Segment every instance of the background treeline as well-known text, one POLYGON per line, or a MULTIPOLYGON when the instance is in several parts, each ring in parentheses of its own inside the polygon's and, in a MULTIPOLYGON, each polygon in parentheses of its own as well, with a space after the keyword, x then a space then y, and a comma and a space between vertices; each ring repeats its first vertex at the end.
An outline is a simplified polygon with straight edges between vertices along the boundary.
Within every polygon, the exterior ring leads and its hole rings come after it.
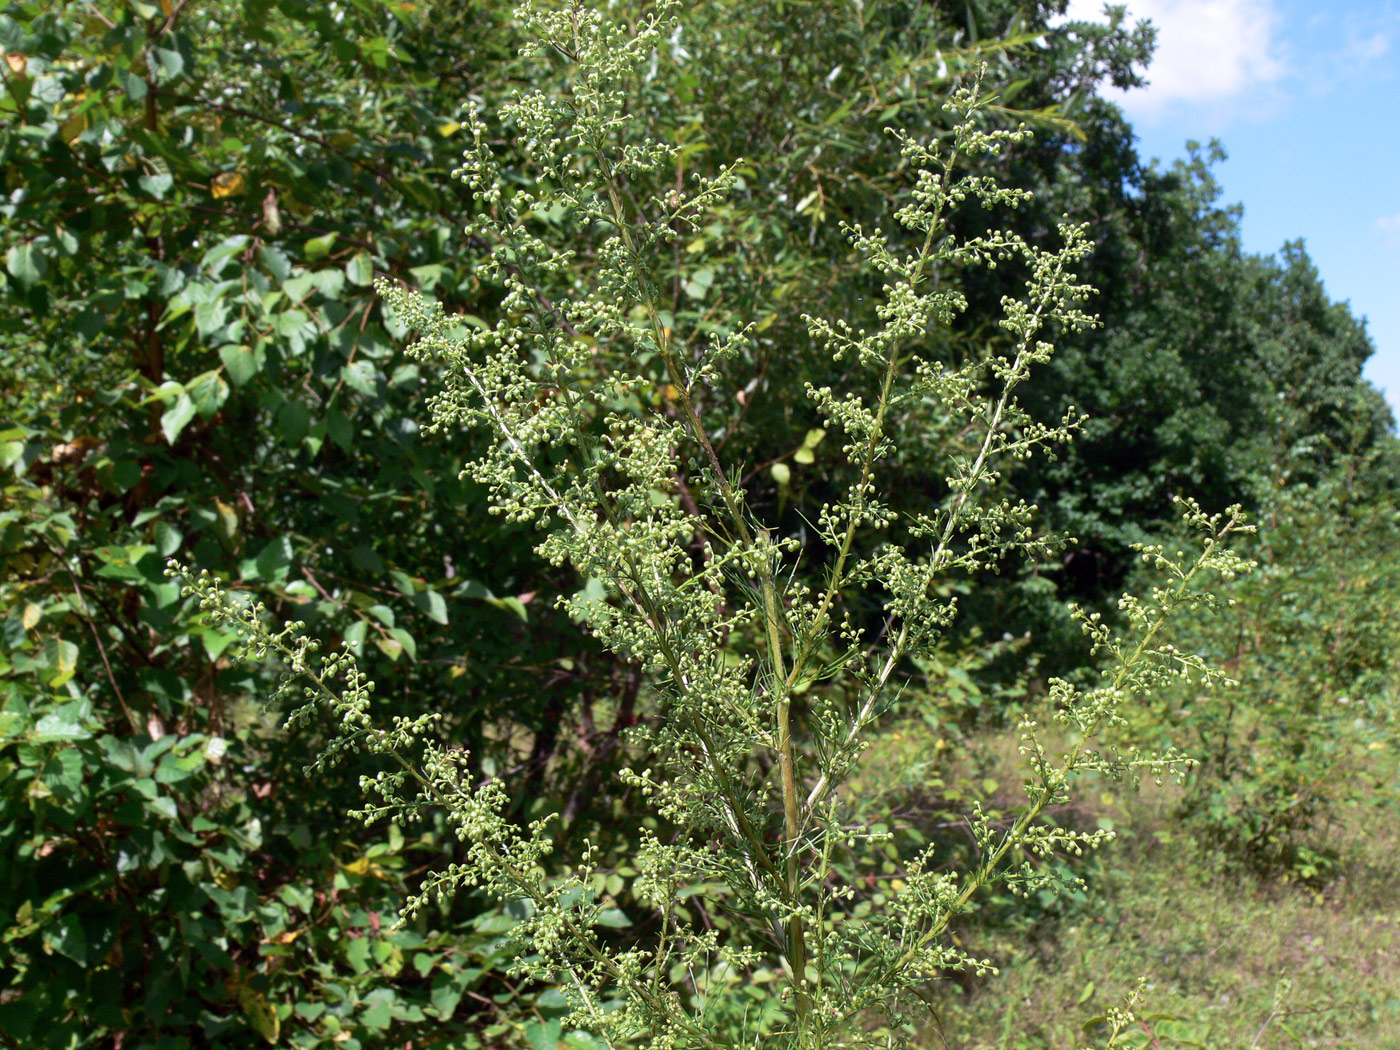
MULTIPOLYGON (((561 812, 561 835, 593 837, 613 860, 603 883, 626 933, 631 828, 613 819, 624 732, 650 710, 646 676, 602 657, 554 602, 591 584, 536 561, 532 534, 485 515, 481 493, 457 474, 476 436, 418 431, 436 376, 398 353, 405 338, 369 287, 379 274, 428 290, 471 325, 492 325, 501 311, 461 230, 475 203, 449 176, 462 150, 461 104, 495 105, 525 85, 566 89, 560 67, 521 56, 510 4, 484 0, 132 0, 71 4, 18 0, 0 14, 0 213, 6 250, 0 316, 0 1044, 14 1047, 505 1046, 555 1047, 558 994, 505 981, 497 937, 515 918, 470 900, 399 934, 386 929, 415 875, 453 849, 432 827, 365 833, 343 817, 359 798, 354 772, 309 784, 300 768, 317 743, 261 708, 269 677, 225 657, 232 638, 206 626, 162 571, 169 555, 210 571, 328 641, 350 640, 378 685, 383 715, 443 712, 443 732, 488 776, 508 777, 520 816, 561 812)), ((968 776, 870 791, 873 808, 925 835, 940 834, 939 806, 996 774, 975 739, 1088 658, 1064 600, 1111 608, 1133 569, 1131 542, 1171 539, 1174 494, 1196 495, 1212 511, 1242 500, 1260 520, 1260 574, 1236 584, 1240 614, 1193 639, 1246 682, 1229 706, 1173 696, 1142 718, 1205 759, 1177 809, 1204 850, 1251 871, 1325 886, 1346 860, 1331 829, 1375 793, 1393 722, 1398 458, 1390 411, 1360 372, 1374 346, 1346 305, 1331 302, 1301 243, 1265 259, 1242 251, 1236 210, 1219 202, 1212 146, 1169 168, 1144 164, 1124 116, 1095 89, 1135 85, 1152 46, 1148 28, 1056 21, 1060 3, 725 0, 697 5, 629 99, 632 115, 703 173, 743 156, 740 188, 658 266, 674 314, 717 336, 754 321, 754 353, 729 364, 703 414, 731 460, 752 464, 742 484, 796 535, 842 480, 802 385, 835 382, 838 366, 810 345, 800 314, 816 305, 857 325, 873 315, 873 290, 842 236, 841 222, 892 227, 890 202, 910 178, 887 127, 946 137, 940 101, 982 61, 1008 121, 1027 121, 1035 141, 988 162, 988 176, 1037 193, 1032 205, 995 221, 1042 240, 1062 215, 1091 225, 1098 330, 1065 337, 1025 398, 1039 419, 1087 412, 1083 436, 1056 461, 1032 460, 1001 483, 1080 541, 1042 564, 1011 564, 966 594, 943 664, 913 667, 900 710, 968 776)), ((1025 275, 999 270, 949 275, 973 304, 942 350, 951 363, 998 345, 997 304, 1025 275)), ((941 498, 946 482, 907 450, 883 478, 899 512, 941 498)), ((903 448, 957 448, 963 436, 931 409, 899 420, 903 448)), ((993 905, 983 918, 991 932, 1014 917, 993 905)), ((636 412, 675 411, 664 391, 636 412)), ((495 143, 507 173, 519 143, 495 143)))

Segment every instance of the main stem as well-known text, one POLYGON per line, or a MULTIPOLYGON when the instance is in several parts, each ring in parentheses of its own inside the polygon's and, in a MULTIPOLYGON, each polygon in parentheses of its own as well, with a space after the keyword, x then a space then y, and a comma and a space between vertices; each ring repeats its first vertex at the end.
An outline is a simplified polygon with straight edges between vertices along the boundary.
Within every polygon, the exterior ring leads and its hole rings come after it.
POLYGON ((805 927, 798 909, 801 887, 798 844, 802 826, 801 805, 791 727, 791 698, 783 641, 783 620, 771 558, 772 544, 766 529, 756 535, 745 517, 742 496, 734 488, 697 413, 666 326, 662 323, 647 270, 637 249, 617 187, 615 173, 600 143, 594 151, 603 173, 613 217, 630 260, 641 303, 647 315, 654 343, 663 358, 671 385, 676 389, 686 423, 708 460, 732 524, 744 548, 752 552, 759 581, 771 680, 770 688, 775 694, 777 727, 776 744, 784 818, 784 871, 786 896, 793 911, 786 924, 786 955, 792 974, 799 1031, 807 1031, 811 1001, 805 989, 807 960, 805 927))

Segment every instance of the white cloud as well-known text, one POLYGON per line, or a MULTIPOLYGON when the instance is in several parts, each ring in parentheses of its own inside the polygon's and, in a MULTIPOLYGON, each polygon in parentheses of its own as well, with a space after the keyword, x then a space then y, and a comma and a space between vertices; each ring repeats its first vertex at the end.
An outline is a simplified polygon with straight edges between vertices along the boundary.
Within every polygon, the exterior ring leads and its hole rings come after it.
POLYGON ((1381 217, 1375 220, 1374 227, 1390 244, 1400 244, 1400 213, 1381 217))
MULTIPOLYGON (((1147 73, 1149 87, 1119 94, 1119 100, 1130 113, 1150 117, 1173 103, 1219 103, 1235 98, 1251 88, 1271 85, 1282 77, 1286 70, 1277 38, 1279 19, 1273 0, 1127 0, 1129 21, 1150 19, 1157 29, 1157 45, 1147 73)), ((1102 20, 1103 0, 1070 0, 1069 17, 1079 20, 1102 20)))
POLYGON ((1350 43, 1350 52, 1353 57, 1362 61, 1369 61, 1383 56, 1389 52, 1391 42, 1388 34, 1383 31, 1376 31, 1364 37, 1354 37, 1350 43))

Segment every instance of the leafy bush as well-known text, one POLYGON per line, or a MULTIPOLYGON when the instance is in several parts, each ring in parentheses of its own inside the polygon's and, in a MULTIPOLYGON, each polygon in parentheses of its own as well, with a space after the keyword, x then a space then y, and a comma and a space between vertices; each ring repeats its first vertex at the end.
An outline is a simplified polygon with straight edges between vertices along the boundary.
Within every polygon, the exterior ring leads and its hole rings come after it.
POLYGON ((1318 882, 1333 874, 1340 858, 1332 845, 1338 825, 1364 819, 1358 806, 1394 806, 1397 792, 1380 774, 1375 760, 1396 745, 1396 696, 1400 627, 1395 601, 1400 573, 1392 554, 1400 540, 1400 515, 1373 455, 1342 460, 1342 471, 1319 482, 1280 487, 1268 508, 1253 552, 1262 566, 1224 591, 1238 608, 1229 623, 1190 638, 1196 648, 1223 662, 1243 686, 1214 697, 1182 695, 1162 722, 1196 738, 1192 752, 1202 761, 1182 810, 1226 856, 1262 871, 1318 882))
MULTIPOLYGON (((551 590, 547 575, 518 579, 520 540, 496 527, 466 530, 442 510, 470 498, 449 467, 465 450, 420 442, 405 415, 421 381, 375 310, 374 273, 408 274, 467 305, 472 275, 443 255, 452 202, 421 169, 450 169, 456 92, 419 71, 450 64, 441 24, 402 4, 360 5, 332 19, 320 2, 8 6, 0 16, 6 75, 0 133, 6 243, 0 337, 0 847, 7 859, 0 885, 0 1044, 159 1047, 263 1042, 274 1006, 282 1040, 303 1046, 374 1037, 403 1016, 461 1046, 482 1008, 456 1009, 495 936, 472 926, 502 919, 487 907, 446 917, 451 942, 387 934, 378 924, 414 886, 412 871, 444 854, 433 835, 389 843, 341 825, 354 788, 301 791, 300 764, 322 741, 273 731, 257 705, 267 680, 227 659, 230 635, 194 621, 162 565, 174 553, 354 644, 368 668, 402 667, 407 706, 430 693, 457 697, 458 730, 487 759, 496 722, 538 727, 587 685, 591 645, 559 650, 580 668, 568 678, 507 666, 527 630, 546 646, 556 618, 516 597, 551 590), (415 965, 386 964, 402 950, 415 965)), ((472 35, 481 68, 512 61, 493 11, 450 16, 472 35)))

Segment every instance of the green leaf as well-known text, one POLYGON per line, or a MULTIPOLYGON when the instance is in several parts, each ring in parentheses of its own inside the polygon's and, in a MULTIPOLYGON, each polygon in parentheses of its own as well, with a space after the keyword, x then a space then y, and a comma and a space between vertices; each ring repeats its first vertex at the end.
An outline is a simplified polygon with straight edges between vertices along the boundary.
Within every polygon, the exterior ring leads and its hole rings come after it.
POLYGON ((1154 1034, 1159 1040, 1166 1039, 1181 1045, 1202 1048, 1208 1047, 1210 1035, 1209 1025, 1174 1019, 1162 1021, 1155 1026, 1154 1034))
POLYGON ((436 622, 444 625, 448 623, 447 606, 441 594, 436 591, 429 589, 412 594, 413 604, 436 622))
POLYGON ((153 174, 143 176, 138 179, 138 185, 157 200, 163 200, 165 196, 174 185, 174 178, 168 174, 153 174))
POLYGON ((201 374, 189 383, 188 388, 190 396, 199 415, 206 419, 211 418, 226 401, 229 395, 229 384, 216 370, 201 374))
POLYGON ((684 284, 684 289, 687 295, 698 300, 705 298, 714 282, 716 274, 714 269, 710 267, 705 267, 696 271, 684 284))
POLYGON ((407 631, 401 628, 393 628, 389 632, 393 639, 397 641, 408 654, 411 660, 417 660, 416 641, 407 631))
POLYGON ((244 251, 248 246, 250 239, 247 235, 240 234, 228 237, 207 251, 201 260, 200 265, 201 269, 206 269, 213 273, 217 273, 225 262, 234 255, 244 251))
POLYGON ((361 652, 367 628, 367 622, 363 620, 357 620, 344 631, 344 639, 356 653, 361 652))
POLYGON ((342 370, 342 376, 346 384, 356 391, 370 398, 376 394, 376 381, 378 374, 372 362, 361 360, 345 365, 342 370))
POLYGON ((282 287, 287 297, 295 302, 301 302, 316 286, 316 278, 314 273, 303 271, 283 282, 282 287))
POLYGON ((197 329, 201 336, 207 336, 217 331, 225 325, 228 312, 228 305, 222 298, 214 298, 198 303, 195 307, 195 316, 197 329))
POLYGON ((228 344, 220 348, 219 355, 234 386, 243 386, 258 373, 259 368, 256 356, 247 346, 228 344))
POLYGON ((610 928, 626 928, 632 926, 632 921, 621 909, 615 908, 603 909, 600 913, 597 921, 598 925, 610 928))
POLYGON ((280 434, 288 446, 295 447, 306 437, 311 425, 309 408, 299 401, 289 400, 283 403, 276 416, 276 424, 280 434))
MULTIPOLYGON (((389 1027, 393 1019, 393 994, 390 989, 382 988, 376 990, 366 999, 367 1007, 360 1015, 360 1021, 366 1027, 372 1030, 381 1031, 389 1027)), ((381 963, 380 970, 384 969, 381 963)))
POLYGON ((291 274, 291 263, 285 252, 278 248, 265 246, 259 246, 258 255, 260 261, 269 274, 275 278, 279 284, 287 281, 291 274))
POLYGON ((364 973, 368 970, 371 943, 368 937, 360 937, 348 942, 345 953, 347 960, 356 973, 364 973))
POLYGON ((314 287, 325 297, 329 299, 338 299, 343 292, 346 282, 346 277, 342 272, 330 269, 318 269, 311 274, 314 287))
POLYGON ((146 82, 143 78, 129 71, 123 71, 120 76, 123 88, 130 101, 137 102, 144 100, 148 90, 146 82))
POLYGON ((92 735, 83 725, 81 705, 73 703, 64 705, 57 710, 41 718, 35 725, 32 740, 37 743, 54 743, 90 739, 92 735))
POLYGON ((565 1034, 563 1042, 565 1047, 569 1050, 607 1050, 606 1044, 599 1040, 596 1036, 581 1029, 577 1029, 565 1034))
POLYGON ((279 581, 286 578, 293 560, 294 552, 290 537, 283 535, 265 545, 253 561, 258 578, 268 581, 279 581))
POLYGON ((274 323, 277 331, 282 335, 294 335, 306 327, 310 322, 310 316, 305 312, 298 309, 291 309, 277 315, 274 323))
POLYGON ((326 234, 309 239, 305 244, 303 249, 305 258, 309 261, 316 261, 326 257, 331 251, 338 236, 337 232, 333 231, 326 234))
POLYGON ((152 48, 152 54, 161 70, 165 73, 167 78, 172 79, 179 76, 184 68, 184 59, 178 51, 159 47, 152 48))
POLYGON ((88 941, 82 925, 78 917, 73 915, 66 915, 60 919, 54 931, 47 940, 52 948, 82 966, 86 966, 88 959, 88 941))
POLYGON ((336 409, 332 409, 327 415, 325 421, 328 435, 342 450, 350 451, 354 441, 354 429, 350 421, 343 413, 336 409))
POLYGON ((794 454, 793 458, 795 462, 806 465, 813 463, 815 459, 814 449, 819 445, 826 435, 825 429, 815 428, 808 431, 804 438, 803 444, 794 454))
POLYGON ((560 1018, 553 1018, 547 1021, 533 1021, 526 1024, 525 1029, 525 1038, 532 1050, 557 1050, 557 1046, 562 1036, 562 1023, 560 1018))
POLYGON ((0 743, 7 743, 21 736, 28 727, 28 717, 19 712, 9 711, 0 711, 0 743))
POLYGON ((202 634, 202 643, 207 656, 212 661, 217 661, 224 651, 234 642, 238 640, 238 634, 231 632, 224 632, 212 629, 206 629, 202 634))
POLYGON ((84 782, 84 764, 82 752, 75 748, 65 748, 58 753, 56 766, 50 764, 45 771, 45 779, 54 792, 73 801, 80 801, 84 782))
POLYGON ((157 553, 162 558, 168 557, 178 551, 183 541, 182 533, 172 525, 165 521, 157 522, 155 530, 157 553))
POLYGON ((431 999, 434 1008, 439 1018, 446 1020, 454 1015, 466 988, 459 985, 446 973, 439 972, 435 977, 432 984, 431 999))
POLYGON ((46 252, 31 241, 12 245, 7 254, 7 271, 23 288, 28 289, 41 280, 47 270, 48 261, 46 252))
POLYGON ((162 414, 160 421, 161 428, 168 444, 174 445, 179 435, 196 414, 196 406, 187 394, 181 393, 171 407, 162 414))
POLYGON ((372 261, 368 252, 362 251, 353 256, 346 264, 345 269, 346 276, 351 283, 360 286, 366 286, 372 283, 374 276, 374 271, 372 261))
POLYGON ((168 796, 160 795, 146 802, 144 807, 169 821, 177 821, 179 817, 178 808, 174 799, 168 796))

